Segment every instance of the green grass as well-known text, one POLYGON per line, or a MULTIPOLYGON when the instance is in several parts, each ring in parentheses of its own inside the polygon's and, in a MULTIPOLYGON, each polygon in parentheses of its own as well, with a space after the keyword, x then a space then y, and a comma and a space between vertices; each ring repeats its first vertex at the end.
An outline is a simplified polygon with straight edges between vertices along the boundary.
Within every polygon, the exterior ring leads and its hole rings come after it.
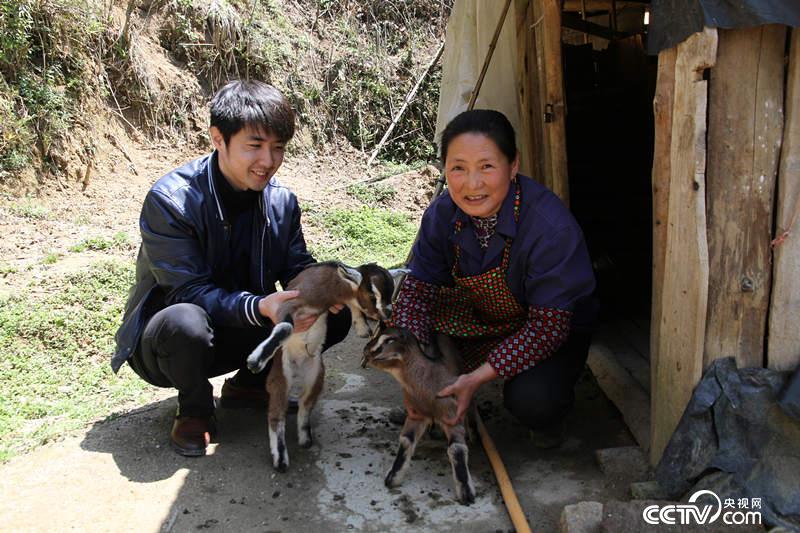
POLYGON ((372 207, 376 207, 385 204, 396 197, 397 191, 390 185, 383 183, 370 184, 362 183, 348 186, 346 192, 351 196, 357 199, 366 205, 372 207))
POLYGON ((8 209, 11 214, 18 217, 37 220, 47 219, 49 215, 49 209, 43 206, 36 204, 32 199, 27 199, 22 201, 12 203, 8 205, 8 209))
POLYGON ((47 265, 51 265, 56 263, 62 256, 62 254, 55 252, 49 252, 42 260, 42 264, 47 265))
POLYGON ((5 276, 9 274, 13 274, 18 273, 19 269, 15 266, 6 264, 0 264, 0 276, 5 276))
POLYGON ((124 368, 116 377, 110 370, 109 361, 114 345, 113 336, 119 324, 127 291, 133 279, 133 265, 117 262, 101 262, 81 273, 43 281, 31 290, 0 300, 0 392, 0 462, 107 415, 125 403, 146 400, 148 385, 124 368))
POLYGON ((416 225, 408 215, 365 206, 357 210, 343 209, 335 209, 319 212, 310 212, 309 217, 311 222, 324 228, 332 236, 332 242, 322 243, 311 243, 311 252, 319 260, 336 259, 352 265, 374 262, 386 267, 393 267, 404 262, 416 234, 416 225))
POLYGON ((125 249, 131 246, 131 241, 129 236, 124 232, 118 232, 110 238, 99 236, 91 237, 83 240, 69 248, 70 252, 78 253, 86 251, 102 251, 116 249, 125 249))

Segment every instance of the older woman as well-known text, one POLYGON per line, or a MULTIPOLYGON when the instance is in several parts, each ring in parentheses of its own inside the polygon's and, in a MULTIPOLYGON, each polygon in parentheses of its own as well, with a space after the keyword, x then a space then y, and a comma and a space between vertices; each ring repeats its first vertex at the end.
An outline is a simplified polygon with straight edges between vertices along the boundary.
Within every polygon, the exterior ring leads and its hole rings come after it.
MULTIPOLYGON (((591 295, 596 284, 583 235, 571 213, 551 191, 518 173, 519 161, 513 127, 502 113, 486 109, 463 112, 450 122, 442 134, 441 153, 448 190, 428 208, 422 220, 419 238, 414 247, 409 276, 404 281, 393 310, 393 322, 412 331, 423 342, 429 342, 432 330, 455 336, 464 356, 466 372, 438 395, 456 397, 458 404, 457 420, 461 419, 478 387, 499 377, 504 380, 504 404, 516 418, 532 430, 543 448, 560 443, 562 420, 574 403, 574 386, 584 366, 590 339, 589 328, 595 312, 591 295)), ((407 416, 418 417, 406 401, 407 416)))

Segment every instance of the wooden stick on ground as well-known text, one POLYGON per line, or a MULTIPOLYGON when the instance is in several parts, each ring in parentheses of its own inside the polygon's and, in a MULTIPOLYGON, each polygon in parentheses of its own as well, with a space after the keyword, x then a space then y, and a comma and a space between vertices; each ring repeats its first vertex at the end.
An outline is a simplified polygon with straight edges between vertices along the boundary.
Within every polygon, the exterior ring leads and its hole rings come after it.
POLYGON ((476 421, 482 444, 489 459, 499 486, 505 504, 514 527, 517 533, 531 533, 531 529, 523 512, 504 465, 500 456, 481 418, 479 413, 475 410, 476 421))
POLYGON ((432 68, 438 61, 442 54, 444 49, 444 42, 442 42, 433 59, 428 65, 410 92, 408 93, 402 106, 395 116, 392 122, 382 138, 372 153, 367 163, 367 167, 370 166, 383 146, 386 142, 396 125, 415 96, 422 83, 432 68))

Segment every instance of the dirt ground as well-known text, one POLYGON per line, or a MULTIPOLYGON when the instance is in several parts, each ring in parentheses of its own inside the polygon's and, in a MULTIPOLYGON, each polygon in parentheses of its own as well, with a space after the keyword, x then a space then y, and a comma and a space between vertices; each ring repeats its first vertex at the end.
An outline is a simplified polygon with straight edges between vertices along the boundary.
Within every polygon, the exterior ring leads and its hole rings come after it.
MULTIPOLYGON (((168 434, 177 398, 165 391, 164 398, 115 418, 97 422, 77 435, 43 447, 0 466, 0 514, 3 518, 2 530, 11 531, 236 531, 287 532, 360 531, 504 532, 513 530, 486 456, 476 440, 470 444, 470 468, 477 490, 476 502, 467 508, 455 502, 445 440, 435 434, 427 436, 418 448, 403 486, 389 491, 382 480, 392 463, 400 427, 389 422, 388 411, 400 403, 400 389, 389 375, 373 370, 361 370, 359 360, 364 341, 353 335, 324 354, 327 370, 325 392, 312 418, 315 443, 309 451, 297 448, 293 414, 288 419, 289 472, 276 474, 269 463, 264 411, 218 409, 219 437, 205 458, 182 458, 169 449, 168 434)), ((505 413, 499 388, 482 389, 477 402, 508 470, 522 506, 534 532, 555 532, 563 506, 577 502, 627 499, 628 484, 638 478, 603 476, 592 454, 597 449, 631 445, 631 439, 619 416, 587 372, 578 384, 577 405, 568 422, 567 440, 560 448, 544 451, 532 447, 525 430, 505 413)), ((213 380, 217 395, 223 378, 213 380)))

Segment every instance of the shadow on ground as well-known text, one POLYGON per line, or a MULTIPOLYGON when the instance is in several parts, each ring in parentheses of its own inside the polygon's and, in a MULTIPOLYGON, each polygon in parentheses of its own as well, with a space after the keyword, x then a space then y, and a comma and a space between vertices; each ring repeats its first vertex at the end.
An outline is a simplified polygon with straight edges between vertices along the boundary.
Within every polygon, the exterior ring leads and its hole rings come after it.
MULTIPOLYGON (((55 522, 65 529, 116 531, 389 531, 507 531, 512 529, 490 467, 477 439, 470 447, 470 465, 478 495, 476 503, 466 508, 455 503, 445 442, 429 435, 418 448, 403 486, 389 491, 382 481, 392 462, 400 429, 388 420, 389 409, 400 404, 400 388, 387 374, 358 367, 363 340, 353 337, 326 353, 326 391, 313 417, 315 444, 310 450, 298 449, 293 415, 289 419, 288 443, 291 469, 285 474, 275 473, 268 460, 265 411, 218 409, 219 440, 204 458, 184 458, 174 453, 168 446, 168 434, 176 405, 175 396, 126 414, 95 423, 83 436, 51 445, 0 467, 0 491, 13 496, 0 499, 0 513, 11 530, 50 531, 55 522)), ((607 479, 596 466, 593 450, 633 444, 619 416, 586 371, 578 387, 578 402, 569 422, 569 438, 559 449, 543 451, 532 448, 525 430, 504 413, 499 385, 480 392, 479 403, 490 431, 500 451, 534 531, 556 531, 562 506, 585 500, 627 499, 627 480, 607 479)), ((218 391, 223 379, 217 378, 214 389, 218 391)))

